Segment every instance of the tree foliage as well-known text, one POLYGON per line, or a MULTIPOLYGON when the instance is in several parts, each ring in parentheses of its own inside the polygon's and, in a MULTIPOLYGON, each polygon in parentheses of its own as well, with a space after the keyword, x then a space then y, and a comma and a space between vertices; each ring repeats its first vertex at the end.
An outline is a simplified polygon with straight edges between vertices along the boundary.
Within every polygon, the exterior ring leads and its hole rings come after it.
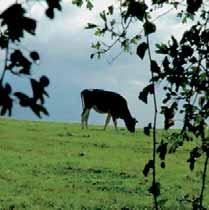
MULTIPOLYGON (((45 89, 49 84, 49 80, 46 76, 42 75, 39 80, 32 77, 32 73, 31 71, 32 65, 39 63, 40 57, 38 52, 31 50, 30 52, 26 52, 22 49, 20 44, 27 34, 35 35, 37 24, 36 20, 32 18, 27 15, 27 10, 23 7, 23 3, 19 3, 15 2, 17 3, 12 4, 7 8, 0 14, 0 23, 1 27, 0 34, 0 48, 5 54, 5 64, 1 74, 0 83, 0 114, 4 115, 8 114, 10 117, 12 114, 12 110, 15 99, 19 101, 19 105, 23 107, 29 107, 39 118, 43 114, 47 115, 49 114, 47 110, 43 105, 44 105, 45 96, 49 96, 45 89), (12 86, 5 80, 5 76, 8 72, 13 75, 14 79, 16 77, 20 77, 31 80, 31 86, 33 94, 30 96, 25 93, 17 91, 14 91, 12 86)), ((55 9, 61 10, 61 4, 60 0, 46 0, 47 6, 46 10, 46 14, 50 19, 54 19, 54 13, 55 9)))
MULTIPOLYGON (((207 125, 209 114, 209 73, 208 69, 209 65, 209 44, 208 40, 209 34, 209 17, 208 2, 203 0, 171 1, 173 0, 152 0, 151 4, 143 0, 119 0, 112 11, 120 11, 119 18, 114 16, 114 12, 108 13, 108 9, 102 12, 103 16, 100 15, 103 20, 104 24, 100 26, 96 25, 87 28, 95 30, 95 35, 98 36, 97 47, 94 44, 95 53, 91 55, 91 59, 96 55, 100 56, 108 51, 118 44, 120 44, 122 49, 126 52, 131 52, 131 45, 137 43, 138 45, 136 52, 140 59, 144 59, 147 54, 149 59, 151 76, 150 83, 139 92, 139 99, 148 104, 148 95, 153 95, 154 102, 157 96, 155 89, 157 83, 162 85, 164 90, 164 97, 160 108, 161 112, 164 116, 164 126, 165 130, 169 130, 175 123, 176 116, 182 116, 182 126, 180 131, 176 131, 168 132, 164 138, 156 149, 156 120, 158 108, 155 103, 153 130, 153 159, 148 161, 143 170, 143 174, 147 177, 151 169, 153 172, 153 182, 148 192, 153 194, 155 201, 155 209, 158 209, 157 198, 160 194, 160 183, 156 181, 156 172, 155 168, 156 162, 156 152, 161 160, 161 168, 165 168, 165 158, 167 154, 175 152, 179 146, 183 146, 184 141, 188 141, 198 138, 200 142, 200 146, 193 148, 189 155, 188 161, 190 170, 193 170, 196 162, 201 155, 205 156, 205 163, 208 163, 209 153, 209 137, 206 133, 205 129, 207 125), (151 53, 150 35, 158 31, 151 13, 159 8, 171 6, 176 12, 176 16, 182 19, 182 23, 186 24, 188 20, 193 20, 193 24, 190 29, 185 31, 180 40, 176 40, 175 36, 171 36, 168 43, 156 43, 155 53, 161 55, 159 60, 153 60, 151 53), (131 25, 140 25, 142 29, 141 33, 130 36, 130 31, 131 25), (106 44, 101 40, 109 34, 112 40, 112 44, 106 44), (134 42, 130 40, 137 38, 134 42), (144 35, 145 39, 141 39, 144 35)), ((200 195, 192 201, 192 209, 204 209, 203 204, 203 195, 207 170, 207 164, 204 164, 201 189, 200 195)), ((150 135, 151 126, 145 126, 144 131, 145 135, 150 135)))

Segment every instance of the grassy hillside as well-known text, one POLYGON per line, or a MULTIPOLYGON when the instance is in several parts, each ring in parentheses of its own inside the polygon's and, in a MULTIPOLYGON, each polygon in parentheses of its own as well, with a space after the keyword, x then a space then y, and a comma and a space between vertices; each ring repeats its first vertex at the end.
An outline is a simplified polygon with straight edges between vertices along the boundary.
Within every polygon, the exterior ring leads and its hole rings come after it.
MULTIPOLYGON (((145 162, 151 158, 151 150, 152 144, 151 139, 143 134, 142 130, 137 130, 136 134, 130 134, 125 130, 121 130, 117 133, 111 126, 105 133, 100 126, 90 126, 89 130, 81 130, 79 124, 37 122, 8 120, 0 119, 0 152, 1 156, 0 167, 0 209, 38 209, 42 210, 49 209, 63 210, 68 209, 89 209, 93 210, 106 209, 108 210, 113 209, 152 209, 152 197, 147 190, 151 182, 151 176, 144 178, 142 172, 145 162)), ((187 150, 193 146, 194 142, 181 149, 174 155, 169 155, 166 159, 166 169, 157 168, 158 172, 158 178, 161 183, 161 194, 160 201, 164 207, 163 209, 191 209, 190 204, 183 202, 178 202, 187 194, 191 194, 196 195, 199 191, 199 182, 201 173, 198 167, 191 173, 186 162, 189 155, 187 150)), ((205 198, 205 202, 209 206, 209 188, 207 179, 205 198)))

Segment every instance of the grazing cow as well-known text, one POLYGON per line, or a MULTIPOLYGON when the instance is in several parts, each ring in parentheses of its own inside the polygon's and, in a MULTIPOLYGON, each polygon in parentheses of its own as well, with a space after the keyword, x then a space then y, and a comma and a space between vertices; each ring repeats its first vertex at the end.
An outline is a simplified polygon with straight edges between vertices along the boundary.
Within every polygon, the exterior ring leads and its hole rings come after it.
POLYGON ((88 119, 91 108, 93 108, 96 112, 101 113, 106 113, 108 114, 105 122, 104 130, 105 130, 111 118, 112 117, 115 128, 117 131, 117 119, 119 118, 123 119, 127 128, 130 132, 135 132, 135 126, 137 122, 135 118, 132 118, 127 105, 127 102, 124 97, 114 92, 106 91, 98 89, 84 89, 81 93, 81 97, 83 110, 81 116, 81 126, 83 129, 85 125, 86 129, 88 125, 88 119))

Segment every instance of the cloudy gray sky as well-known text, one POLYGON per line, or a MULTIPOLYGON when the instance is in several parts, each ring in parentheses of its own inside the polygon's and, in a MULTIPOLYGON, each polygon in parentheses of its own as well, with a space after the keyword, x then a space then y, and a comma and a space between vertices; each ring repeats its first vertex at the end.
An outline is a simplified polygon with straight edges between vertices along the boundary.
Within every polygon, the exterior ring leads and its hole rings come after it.
MULTIPOLYGON (((90 55, 93 51, 90 47, 91 43, 94 39, 91 31, 84 30, 85 23, 97 21, 98 17, 98 12, 110 4, 115 0, 100 1, 96 1, 95 10, 90 12, 84 8, 80 9, 72 6, 69 0, 65 0, 63 6, 63 13, 56 12, 56 18, 52 21, 48 19, 43 15, 45 6, 39 3, 34 5, 30 11, 31 15, 36 17, 39 21, 37 31, 37 36, 34 37, 28 36, 23 46, 29 49, 40 51, 41 61, 39 66, 33 66, 33 71, 35 78, 43 74, 49 76, 51 83, 47 90, 50 96, 46 103, 47 108, 50 113, 50 117, 43 117, 43 120, 51 120, 69 122, 79 122, 81 110, 80 91, 85 88, 100 88, 115 91, 126 97, 128 102, 129 107, 132 114, 139 122, 138 126, 142 127, 153 120, 153 112, 152 99, 150 96, 148 105, 143 104, 138 98, 139 91, 146 85, 150 77, 149 70, 149 66, 146 60, 142 61, 135 55, 122 54, 117 60, 110 64, 107 62, 108 56, 103 57, 99 60, 96 59, 90 60, 90 55)), ((166 18, 159 19, 156 23, 158 32, 152 39, 153 44, 159 40, 166 41, 172 34, 180 37, 180 35, 185 27, 178 23, 179 21, 171 14, 166 18)), ((18 107, 13 110, 13 117, 20 119, 37 119, 31 111, 18 107)), ((89 122, 94 124, 98 123, 101 124, 105 121, 105 116, 92 111, 89 122)), ((28 89, 29 85, 25 80, 20 78, 14 82, 17 89, 22 90, 28 89)), ((158 100, 163 95, 159 87, 158 94, 158 100)), ((159 126, 163 126, 162 117, 159 117, 159 126)), ((120 52, 119 48, 113 53, 120 52)), ((123 126, 123 121, 119 123, 123 126)), ((5 6, 0 4, 1 8, 5 6)), ((140 25, 138 30, 141 31, 140 25)))

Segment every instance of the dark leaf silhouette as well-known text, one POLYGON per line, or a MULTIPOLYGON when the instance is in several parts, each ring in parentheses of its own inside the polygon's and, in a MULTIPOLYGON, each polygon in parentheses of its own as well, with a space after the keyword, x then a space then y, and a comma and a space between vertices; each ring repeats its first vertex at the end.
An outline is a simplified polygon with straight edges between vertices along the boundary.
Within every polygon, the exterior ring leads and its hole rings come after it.
POLYGON ((150 187, 148 191, 153 194, 157 197, 160 195, 160 183, 158 182, 154 183, 156 184, 153 183, 151 187, 150 187))
POLYGON ((30 54, 31 59, 36 62, 40 60, 39 54, 35 51, 32 51, 30 54))
POLYGON ((40 79, 40 81, 36 81, 35 79, 31 79, 31 84, 33 92, 33 98, 36 103, 39 99, 42 105, 43 103, 44 105, 44 95, 48 96, 47 92, 45 90, 45 86, 46 88, 49 84, 49 80, 46 76, 42 76, 40 79))
POLYGON ((148 48, 148 46, 146 42, 144 42, 140 44, 137 48, 137 54, 142 60, 144 57, 145 53, 148 48))
POLYGON ((12 112, 13 102, 12 98, 10 96, 12 89, 10 85, 11 84, 6 83, 4 87, 1 84, 0 87, 0 104, 1 110, 0 114, 3 115, 5 115, 8 111, 8 115, 11 116, 12 112))
POLYGON ((148 92, 142 91, 139 93, 139 97, 138 97, 140 101, 141 99, 144 103, 148 104, 147 103, 148 92))
POLYGON ((174 102, 170 107, 166 106, 162 106, 161 109, 162 110, 161 113, 163 113, 165 118, 164 125, 164 126, 166 130, 170 128, 170 127, 174 125, 174 120, 173 120, 175 113, 175 112, 178 108, 178 106, 176 102, 174 102))
POLYGON ((55 18, 54 17, 54 10, 51 8, 47 8, 45 12, 46 16, 50 18, 51 19, 55 18))
POLYGON ((202 146, 202 151, 205 152, 209 157, 209 143, 203 143, 202 146))
POLYGON ((3 50, 4 49, 8 47, 8 40, 9 40, 8 36, 4 35, 6 34, 0 33, 0 46, 3 50))
POLYGON ((110 15, 111 14, 112 15, 114 11, 114 9, 113 5, 112 5, 108 7, 108 11, 110 15))
POLYGON ((143 21, 145 14, 146 8, 147 10, 147 5, 142 2, 130 1, 128 7, 127 11, 124 18, 124 19, 126 23, 126 20, 130 17, 135 17, 139 19, 141 21, 143 21))
POLYGON ((90 56, 90 59, 93 59, 95 55, 95 54, 92 53, 90 56))
POLYGON ((46 114, 44 115, 49 115, 49 114, 45 107, 42 105, 35 103, 38 101, 34 98, 32 98, 21 92, 15 92, 14 94, 19 100, 20 105, 24 107, 30 107, 33 112, 40 118, 41 118, 41 113, 46 114))
POLYGON ((195 161, 201 156, 201 152, 200 148, 196 147, 190 152, 190 158, 186 161, 189 162, 190 166, 189 164, 190 170, 192 170, 194 169, 195 161))
POLYGON ((33 19, 26 17, 25 16, 22 20, 22 26, 24 30, 33 35, 35 35, 36 23, 37 22, 33 19))
POLYGON ((154 164, 153 160, 149 160, 146 164, 143 170, 143 173, 145 177, 147 177, 150 170, 151 169, 153 169, 153 164, 154 164))
POLYGON ((45 14, 51 19, 55 18, 54 17, 54 10, 56 9, 61 11, 62 7, 61 9, 61 3, 60 5, 61 0, 46 0, 47 4, 48 4, 48 8, 46 9, 45 14))
POLYGON ((154 73, 158 73, 159 75, 160 71, 160 68, 155 60, 152 60, 151 63, 151 71, 154 73))
POLYGON ((202 4, 202 0, 187 0, 187 11, 192 14, 194 14, 197 10, 198 12, 198 10, 202 4))
POLYGON ((147 35, 155 32, 156 31, 156 27, 154 23, 148 21, 144 23, 143 28, 144 26, 145 35, 147 35))
POLYGON ((92 10, 94 6, 93 5, 90 0, 88 0, 86 6, 87 9, 92 10))
POLYGON ((60 5, 61 1, 62 0, 46 0, 47 3, 49 8, 61 10, 61 3, 60 5))
POLYGON ((14 96, 16 96, 19 100, 20 105, 24 107, 28 107, 30 104, 30 100, 29 96, 28 96, 25 94, 21 92, 16 92, 15 91, 14 96))
POLYGON ((41 86, 43 87, 47 87, 48 86, 50 82, 47 76, 41 76, 40 81, 41 86))
POLYGON ((162 64, 165 70, 168 70, 169 69, 169 65, 170 63, 167 56, 166 55, 162 63, 162 64))
POLYGON ((147 104, 148 93, 149 94, 153 94, 154 92, 154 86, 155 85, 151 84, 147 86, 139 93, 139 97, 138 98, 143 101, 143 102, 147 104))
POLYGON ((30 106, 33 112, 40 118, 41 118, 41 113, 46 114, 44 115, 49 115, 49 114, 45 107, 39 104, 33 103, 31 103, 30 106))
POLYGON ((97 25, 96 24, 88 23, 86 27, 84 28, 87 29, 92 29, 97 27, 97 25))
POLYGON ((175 37, 173 36, 171 36, 172 42, 173 42, 170 47, 169 51, 169 55, 174 58, 177 57, 178 53, 178 46, 179 46, 177 41, 175 37))
POLYGON ((81 7, 83 3, 83 0, 72 0, 72 4, 74 4, 79 7, 81 7))
POLYGON ((164 169, 165 167, 166 166, 164 161, 162 161, 160 166, 162 166, 160 167, 164 169))
POLYGON ((105 11, 102 11, 100 14, 101 19, 105 22, 107 21, 107 19, 105 11))
POLYGON ((30 73, 31 64, 32 64, 22 53, 20 50, 16 50, 11 54, 10 59, 11 62, 7 68, 11 70, 14 67, 18 67, 18 73, 26 74, 29 75, 30 73))
POLYGON ((144 134, 150 136, 150 131, 152 127, 151 123, 150 122, 145 128, 144 126, 144 134))
POLYGON ((7 31, 9 39, 14 42, 15 41, 20 41, 20 40, 24 35, 24 31, 26 31, 34 36, 36 27, 36 22, 35 20, 24 16, 25 12, 26 11, 22 8, 21 4, 13 4, 0 15, 0 19, 2 19, 1 26, 7 26, 7 31))
POLYGON ((165 160, 165 157, 167 153, 167 147, 168 143, 164 143, 162 140, 161 142, 157 149, 157 153, 159 153, 159 156, 161 160, 165 160))
POLYGON ((192 56, 194 51, 191 46, 185 45, 183 45, 181 49, 181 51, 180 55, 184 58, 192 56))

